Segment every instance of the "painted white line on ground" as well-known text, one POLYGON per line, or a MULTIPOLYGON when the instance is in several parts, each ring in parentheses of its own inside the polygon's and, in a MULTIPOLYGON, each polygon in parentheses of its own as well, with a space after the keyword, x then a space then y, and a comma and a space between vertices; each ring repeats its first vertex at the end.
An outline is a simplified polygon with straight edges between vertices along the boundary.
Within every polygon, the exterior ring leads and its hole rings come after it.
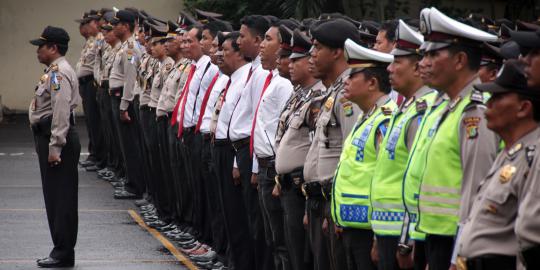
POLYGON ((25 154, 21 152, 16 152, 18 153, 10 153, 10 156, 21 156, 25 154))
POLYGON ((0 153, 0 156, 5 156, 7 154, 5 153, 0 153))
POLYGON ((87 156, 90 154, 87 152, 81 152, 80 155, 83 156, 87 156))

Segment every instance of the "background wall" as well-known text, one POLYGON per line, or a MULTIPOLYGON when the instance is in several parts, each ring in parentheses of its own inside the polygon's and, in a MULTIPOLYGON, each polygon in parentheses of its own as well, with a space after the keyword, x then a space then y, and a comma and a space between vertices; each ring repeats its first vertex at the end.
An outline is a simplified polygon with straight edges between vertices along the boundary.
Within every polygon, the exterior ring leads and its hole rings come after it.
POLYGON ((182 0, 116 0, 112 1, 98 0, 6 0, 0 0, 0 33, 3 33, 0 43, 0 93, 3 105, 18 111, 26 111, 33 95, 35 86, 41 76, 45 66, 38 62, 36 56, 36 47, 27 42, 31 39, 39 37, 45 26, 50 25, 64 27, 71 37, 67 58, 71 65, 75 66, 84 42, 78 31, 78 24, 74 20, 82 16, 84 11, 114 6, 118 8, 131 7, 142 9, 159 18, 175 20, 182 8, 182 0))

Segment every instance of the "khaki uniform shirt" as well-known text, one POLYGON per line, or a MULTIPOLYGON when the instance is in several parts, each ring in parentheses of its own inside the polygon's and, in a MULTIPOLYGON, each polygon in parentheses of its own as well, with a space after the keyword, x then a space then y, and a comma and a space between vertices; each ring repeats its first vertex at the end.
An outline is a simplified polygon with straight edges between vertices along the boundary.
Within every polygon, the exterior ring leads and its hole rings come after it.
POLYGON ((154 76, 152 81, 152 85, 150 95, 150 101, 148 105, 151 107, 156 108, 161 94, 165 79, 167 78, 172 69, 174 62, 173 58, 167 57, 161 62, 157 61, 158 65, 157 71, 154 76))
POLYGON ((103 34, 100 31, 96 37, 96 41, 95 41, 93 49, 95 52, 95 57, 93 70, 94 79, 100 86, 103 80, 103 74, 102 76, 104 66, 106 61, 105 56, 106 54, 110 54, 112 48, 109 44, 105 42, 103 34))
POLYGON ((143 53, 137 73, 137 85, 140 91, 140 97, 139 101, 141 106, 146 105, 150 102, 150 96, 153 78, 155 74, 159 68, 159 61, 152 57, 147 53, 143 53))
POLYGON ((123 111, 127 110, 129 106, 132 102, 136 93, 135 92, 135 83, 137 75, 137 69, 142 53, 138 45, 136 45, 135 37, 131 37, 123 42, 118 52, 116 53, 114 62, 111 71, 110 79, 109 83, 111 88, 123 87, 123 93, 119 109, 123 111))
POLYGON ((316 124, 316 129, 313 140, 306 158, 304 166, 304 177, 306 182, 321 181, 331 180, 333 176, 340 157, 344 141, 356 122, 362 114, 360 108, 355 104, 343 98, 342 90, 344 86, 344 82, 350 73, 350 69, 346 69, 328 89, 319 115, 316 124))
POLYGON ((76 65, 76 73, 78 78, 79 78, 93 74, 96 55, 97 51, 96 50, 96 37, 89 37, 86 41, 81 52, 81 55, 76 65))
POLYGON ((167 77, 165 78, 158 102, 156 116, 163 116, 168 113, 173 111, 175 104, 175 99, 176 95, 180 90, 181 79, 184 77, 184 83, 188 76, 182 76, 184 73, 184 69, 188 66, 184 65, 183 59, 179 59, 173 66, 167 77))
MULTIPOLYGON (((459 245, 459 255, 468 258, 472 258, 484 255, 499 255, 516 256, 519 250, 518 244, 514 230, 516 218, 522 214, 518 209, 523 204, 525 195, 532 189, 530 184, 538 179, 527 176, 533 176, 530 171, 533 158, 531 154, 538 143, 540 135, 540 128, 537 128, 520 139, 510 148, 501 152, 496 159, 488 174, 480 184, 479 191, 474 201, 471 211, 462 230, 459 245)), ((535 233, 540 232, 536 226, 535 233)))
POLYGON ((29 118, 30 124, 38 123, 41 119, 52 116, 51 133, 49 148, 49 153, 60 155, 62 148, 66 142, 66 136, 70 126, 70 117, 73 111, 77 106, 80 99, 78 91, 79 90, 78 79, 73 69, 64 57, 60 57, 53 62, 45 71, 45 73, 40 79, 35 89, 35 95, 29 108, 29 118))
POLYGON ((297 86, 293 95, 289 100, 281 114, 276 135, 276 170, 278 174, 284 174, 289 173, 304 166, 305 159, 311 144, 310 137, 310 133, 315 130, 315 121, 309 122, 310 119, 316 118, 320 110, 321 102, 316 102, 316 98, 324 95, 326 88, 320 80, 312 86, 303 89, 299 86, 297 86))
POLYGON ((111 70, 115 57, 116 54, 122 45, 119 41, 114 47, 108 46, 106 50, 105 50, 101 59, 101 63, 102 67, 100 69, 100 76, 101 78, 100 83, 107 81, 108 83, 111 70))

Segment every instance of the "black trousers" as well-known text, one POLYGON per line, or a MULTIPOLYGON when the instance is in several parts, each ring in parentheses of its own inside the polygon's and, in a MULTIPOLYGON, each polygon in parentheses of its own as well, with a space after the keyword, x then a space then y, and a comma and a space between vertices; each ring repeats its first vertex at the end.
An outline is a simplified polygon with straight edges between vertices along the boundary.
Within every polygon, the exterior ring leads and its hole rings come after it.
POLYGON ((416 240, 415 242, 414 257, 414 270, 425 270, 427 265, 425 249, 425 242, 416 240))
POLYGON ((291 263, 287 248, 285 244, 284 229, 284 218, 280 198, 272 195, 275 184, 275 180, 276 172, 274 167, 265 167, 259 166, 258 180, 259 190, 259 197, 263 218, 265 225, 265 238, 268 246, 272 252, 275 268, 281 270, 292 269, 291 263))
POLYGON ((429 270, 440 270, 444 269, 447 270, 450 266, 454 243, 454 237, 450 236, 428 235, 427 234, 425 243, 426 249, 427 264, 429 265, 429 270))
POLYGON ((373 231, 369 230, 359 229, 350 229, 344 228, 342 235, 342 239, 345 252, 347 265, 347 269, 351 270, 370 269, 377 269, 377 268, 372 261, 370 254, 373 243, 373 231))
POLYGON ((334 229, 335 225, 332 218, 331 213, 331 200, 325 200, 325 217, 328 222, 328 237, 326 238, 330 253, 330 257, 331 269, 336 270, 342 269, 346 269, 348 264, 348 260, 344 244, 343 239, 336 234, 334 229))
POLYGON ((156 175, 160 177, 161 186, 159 190, 160 195, 163 199, 163 202, 161 202, 163 215, 160 215, 164 221, 169 222, 173 220, 173 216, 176 210, 175 202, 173 199, 173 183, 172 173, 169 160, 169 149, 168 120, 165 116, 155 120, 155 114, 153 114, 152 125, 156 133, 156 137, 157 145, 150 149, 151 155, 156 155, 157 164, 153 165, 153 169, 158 171, 156 175))
POLYGON ((223 208, 226 232, 229 244, 233 267, 237 270, 251 270, 255 269, 255 259, 253 245, 253 238, 246 236, 246 232, 250 232, 247 212, 243 194, 243 188, 244 182, 240 185, 234 185, 232 178, 232 173, 234 157, 234 150, 229 142, 216 142, 214 146, 214 160, 216 167, 216 173, 219 184, 219 198, 223 208))
POLYGON ((39 125, 33 128, 35 144, 39 162, 45 205, 49 227, 54 247, 49 256, 61 260, 73 260, 75 256, 74 248, 77 240, 78 224, 78 169, 77 169, 81 148, 78 135, 73 125, 69 129, 66 138, 66 144, 64 145, 60 156, 62 162, 57 166, 51 167, 48 162, 50 136, 51 118, 47 120, 42 120, 39 125))
POLYGON ((99 125, 101 126, 103 143, 104 152, 103 161, 102 160, 103 165, 110 168, 114 168, 114 160, 111 149, 112 149, 112 137, 111 130, 113 129, 108 116, 108 107, 110 107, 110 99, 106 88, 102 86, 98 86, 96 90, 96 98, 98 107, 99 115, 99 125))
POLYGON ((170 116, 165 117, 164 115, 163 120, 158 121, 165 121, 167 127, 168 141, 168 152, 169 156, 168 160, 171 171, 172 182, 171 199, 174 205, 173 220, 174 218, 175 223, 180 224, 185 223, 183 212, 183 202, 184 198, 183 193, 183 184, 185 180, 183 176, 183 167, 181 155, 181 144, 177 137, 177 124, 170 126, 170 116))
POLYGON ((282 186, 280 198, 283 211, 284 231, 284 237, 291 263, 292 269, 297 270, 311 269, 310 259, 306 258, 305 254, 307 250, 306 245, 307 233, 303 225, 303 218, 305 211, 305 198, 302 194, 299 187, 292 184, 289 186, 282 186))
POLYGON ((142 147, 140 139, 140 127, 135 112, 135 104, 131 104, 127 110, 132 122, 124 122, 120 121, 120 116, 119 106, 121 100, 119 96, 114 96, 111 101, 114 121, 119 131, 119 139, 121 146, 122 154, 126 169, 126 182, 125 186, 128 191, 140 196, 145 192, 144 171, 141 166, 142 160, 142 147))
POLYGON ((79 78, 79 92, 82 99, 83 111, 84 111, 86 124, 89 140, 88 150, 90 155, 88 159, 94 159, 102 163, 106 155, 106 151, 103 140, 102 131, 100 123, 100 112, 98 108, 98 103, 96 98, 97 88, 95 83, 91 75, 79 78))
POLYGON ((400 239, 396 236, 385 236, 377 235, 377 249, 379 257, 378 266, 378 270, 398 270, 402 269, 399 266, 396 258, 397 248, 400 239))
MULTIPOLYGON (((201 156, 202 138, 195 135, 193 129, 184 129, 182 137, 182 141, 184 148, 182 161, 185 169, 184 171, 188 186, 188 190, 191 195, 191 201, 190 205, 192 214, 193 226, 199 233, 204 233, 203 225, 205 221, 204 218, 205 214, 204 212, 205 208, 204 190, 200 172, 201 170, 201 156)), ((207 237, 207 235, 203 235, 203 239, 207 237)))
POLYGON ((212 145, 210 136, 204 136, 200 134, 198 135, 202 137, 201 166, 201 176, 204 183, 206 194, 206 219, 207 221, 205 225, 211 236, 211 243, 214 250, 220 254, 224 254, 226 250, 227 244, 225 233, 225 228, 224 223, 225 223, 223 210, 218 198, 219 191, 217 178, 215 168, 215 166, 212 155, 212 145))
POLYGON ((236 149, 236 160, 240 174, 242 190, 242 194, 247 212, 249 228, 249 233, 253 240, 253 247, 255 254, 257 264, 255 269, 259 270, 268 269, 273 269, 272 256, 271 251, 266 244, 265 238, 264 223, 257 189, 251 185, 252 167, 252 158, 249 152, 249 144, 245 144, 236 149))
POLYGON ((308 220, 308 236, 311 249, 311 253, 313 257, 314 270, 326 270, 330 269, 330 248, 328 238, 328 234, 324 233, 322 229, 323 221, 325 218, 325 208, 326 202, 323 197, 309 197, 306 202, 306 208, 308 220))
POLYGON ((122 146, 120 140, 119 121, 118 107, 113 106, 116 104, 113 100, 115 97, 109 94, 108 96, 107 113, 107 117, 111 126, 111 131, 110 129, 111 137, 111 153, 113 156, 114 161, 113 162, 116 175, 120 177, 125 175, 125 163, 123 157, 122 146))
POLYGON ((149 106, 140 107, 140 123, 143 141, 143 159, 146 164, 142 164, 148 172, 148 175, 146 179, 146 183, 147 192, 153 203, 156 207, 158 211, 158 215, 162 218, 167 216, 167 206, 168 201, 167 197, 163 195, 165 188, 163 184, 162 185, 163 180, 161 166, 161 161, 159 153, 158 144, 157 125, 155 117, 155 110, 152 110, 149 106))

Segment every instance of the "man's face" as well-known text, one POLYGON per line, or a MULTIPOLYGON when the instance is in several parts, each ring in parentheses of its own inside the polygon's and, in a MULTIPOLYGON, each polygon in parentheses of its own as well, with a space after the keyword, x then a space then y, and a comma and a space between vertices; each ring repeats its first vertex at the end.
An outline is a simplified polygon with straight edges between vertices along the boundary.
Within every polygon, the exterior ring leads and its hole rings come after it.
POLYGON ((212 54, 210 52, 210 51, 212 47, 212 43, 214 39, 208 29, 204 29, 202 33, 202 38, 200 42, 200 44, 203 54, 208 55, 212 54))
POLYGON ((218 65, 218 57, 217 53, 219 49, 218 42, 218 40, 217 35, 213 40, 209 51, 209 55, 212 63, 216 65, 218 65))
POLYGON ((146 35, 144 31, 142 31, 138 33, 137 38, 137 39, 139 43, 140 44, 144 46, 146 43, 146 35))
POLYGON ((198 39, 197 40, 198 29, 194 28, 189 31, 186 36, 186 57, 193 60, 198 60, 202 54, 202 51, 200 43, 198 39))
POLYGON ((259 40, 246 25, 241 25, 240 31, 239 32, 240 34, 237 40, 241 53, 246 56, 250 58, 254 58, 257 56, 260 44, 259 40))
POLYGON ((79 29, 79 31, 80 35, 86 38, 88 36, 87 31, 87 29, 86 24, 80 24, 79 29))
POLYGON ((230 39, 226 39, 222 45, 223 49, 223 63, 220 67, 223 73, 227 75, 231 75, 234 71, 235 65, 235 61, 237 60, 238 54, 232 47, 232 42, 230 39))
POLYGON ((389 73, 389 80, 392 88, 401 93, 406 90, 413 90, 408 88, 410 88, 418 76, 418 67, 417 62, 406 56, 395 56, 393 62, 388 66, 387 70, 389 73))
POLYGON ((260 47, 261 64, 264 70, 273 70, 276 66, 276 61, 278 57, 277 53, 280 47, 280 43, 278 37, 278 33, 279 31, 277 27, 271 27, 265 34, 265 39, 261 42, 260 47))
POLYGON ((110 30, 104 30, 102 31, 103 33, 105 42, 106 42, 110 45, 112 45, 118 41, 118 39, 114 33, 114 31, 110 30))
POLYGON ((118 23, 114 24, 113 29, 114 32, 116 36, 120 39, 122 38, 127 29, 127 24, 118 22, 120 23, 118 23))
POLYGON ((165 57, 165 47, 162 42, 161 42, 157 41, 159 42, 154 42, 152 43, 151 52, 152 57, 159 59, 161 59, 164 55, 165 57))
POLYGON ((422 74, 424 82, 429 85, 436 89, 443 91, 450 85, 455 81, 455 63, 454 58, 447 49, 441 49, 439 50, 430 51, 425 53, 420 65, 422 68, 422 74))
POLYGON ((348 79, 345 81, 344 90, 344 97, 349 100, 353 101, 354 103, 358 103, 359 100, 363 100, 367 98, 372 91, 369 90, 370 84, 370 80, 367 80, 363 72, 357 72, 350 75, 348 79))
POLYGON ((487 65, 481 65, 478 71, 478 76, 482 83, 484 83, 491 82, 495 80, 497 76, 498 69, 494 68, 491 68, 487 65))
POLYGON ((394 42, 389 41, 386 37, 386 31, 384 30, 380 30, 382 31, 379 31, 376 37, 376 41, 373 48, 375 50, 386 53, 390 53, 392 50, 394 46, 394 42))
POLYGON ((518 94, 514 93, 494 93, 490 98, 487 103, 487 108, 485 112, 485 117, 487 121, 487 127, 493 131, 497 133, 503 130, 508 129, 512 124, 518 120, 518 112, 520 111, 521 105, 524 101, 520 100, 518 94))
POLYGON ((43 64, 48 65, 52 62, 51 60, 56 51, 56 46, 52 45, 49 46, 45 44, 38 47, 37 52, 37 57, 39 62, 43 64))
POLYGON ((188 34, 187 32, 186 32, 182 34, 180 38, 180 48, 183 54, 187 57, 186 55, 187 51, 187 43, 186 38, 188 34))
POLYGON ((540 91, 540 48, 539 48, 531 50, 523 59, 524 60, 526 64, 525 71, 527 78, 527 82, 528 86, 537 90, 540 91))
POLYGON ((291 82, 295 85, 299 84, 306 80, 308 78, 312 76, 312 75, 309 70, 309 56, 306 56, 306 57, 290 59, 289 70, 290 78, 291 82))
POLYGON ((98 24, 97 20, 91 20, 88 24, 87 22, 88 32, 93 35, 97 34, 99 30, 98 25, 98 24))
POLYGON ((176 38, 172 38, 167 40, 164 45, 166 54, 167 56, 172 57, 176 55, 180 49, 179 47, 179 43, 178 43, 176 38))
POLYGON ((322 44, 318 40, 314 40, 313 45, 311 52, 311 61, 313 64, 313 73, 316 78, 321 78, 327 74, 330 69, 335 61, 334 57, 334 50, 322 44))
POLYGON ((277 68, 280 76, 284 77, 285 78, 290 78, 290 72, 289 68, 290 62, 290 58, 287 56, 283 56, 279 55, 277 59, 277 68))

